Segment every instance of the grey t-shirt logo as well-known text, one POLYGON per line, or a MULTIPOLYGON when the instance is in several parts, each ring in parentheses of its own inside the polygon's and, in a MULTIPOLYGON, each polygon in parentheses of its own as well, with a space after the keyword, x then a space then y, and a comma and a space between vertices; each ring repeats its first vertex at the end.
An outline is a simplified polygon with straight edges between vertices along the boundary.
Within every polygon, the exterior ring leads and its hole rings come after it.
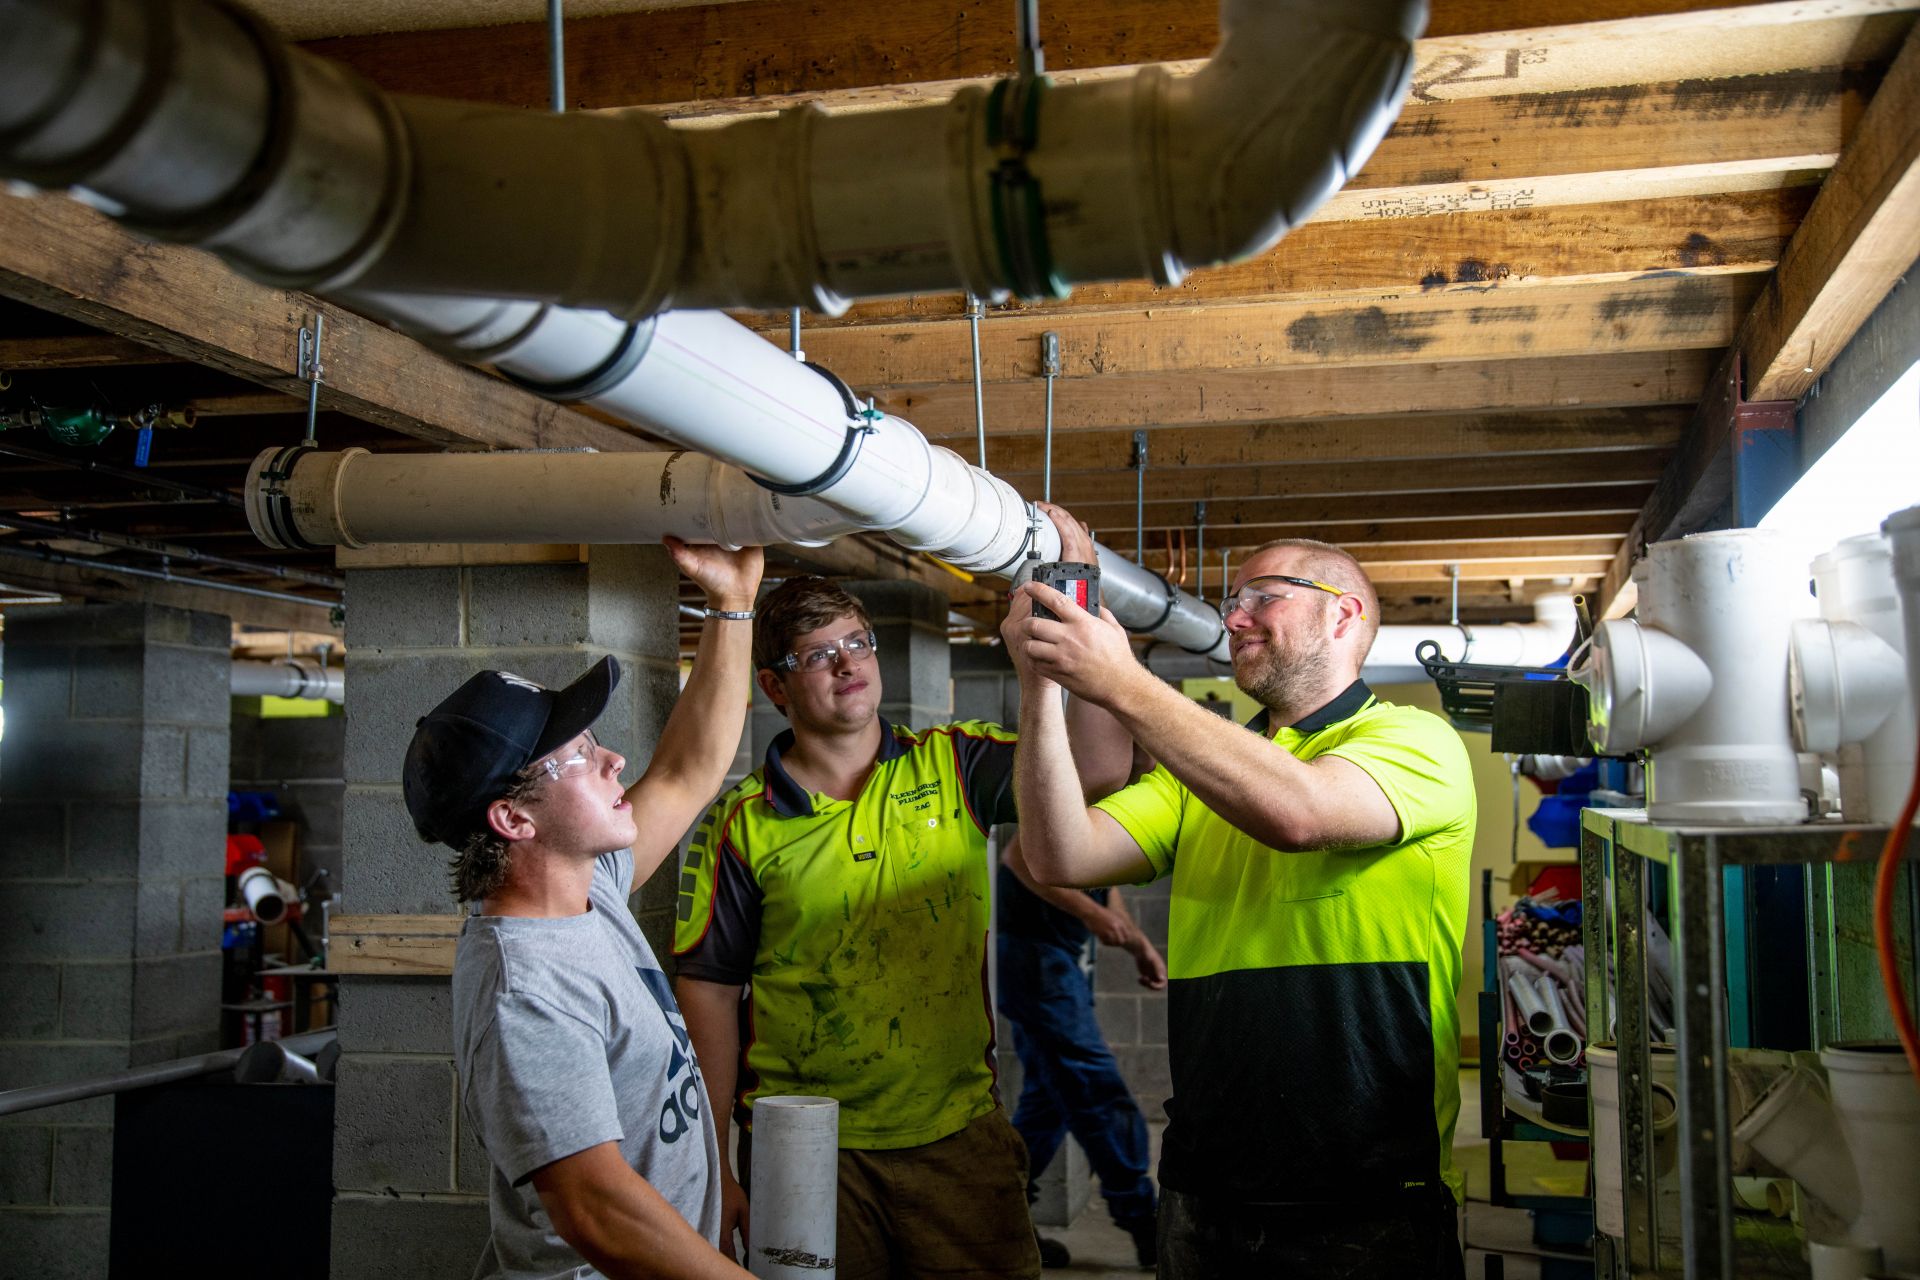
POLYGON ((667 1092, 662 1104, 658 1130, 660 1139, 669 1145, 698 1126, 701 1114, 702 1091, 696 1065, 689 1051, 690 1038, 664 972, 636 966, 636 970, 648 992, 652 995, 677 1042, 670 1055, 667 1092))

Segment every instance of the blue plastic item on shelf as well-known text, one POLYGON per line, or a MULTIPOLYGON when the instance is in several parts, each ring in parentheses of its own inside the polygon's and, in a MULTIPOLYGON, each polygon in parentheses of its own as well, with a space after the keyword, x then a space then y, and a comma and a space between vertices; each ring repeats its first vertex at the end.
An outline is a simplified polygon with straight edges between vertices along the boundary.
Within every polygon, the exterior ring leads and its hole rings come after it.
POLYGON ((228 795, 229 821, 239 823, 257 823, 275 820, 282 815, 275 793, 262 791, 230 791, 228 795))

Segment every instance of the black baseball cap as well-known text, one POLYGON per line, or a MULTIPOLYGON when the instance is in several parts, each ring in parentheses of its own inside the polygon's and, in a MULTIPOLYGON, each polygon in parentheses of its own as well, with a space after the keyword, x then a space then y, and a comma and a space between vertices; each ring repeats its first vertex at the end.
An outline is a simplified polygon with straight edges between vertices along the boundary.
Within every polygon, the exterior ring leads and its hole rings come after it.
POLYGON ((501 671, 483 671, 467 681, 419 721, 405 758, 402 787, 408 810, 422 839, 459 848, 469 836, 485 828, 487 806, 507 792, 522 769, 586 731, 602 714, 621 675, 615 658, 607 656, 562 690, 550 690, 524 677, 501 671))

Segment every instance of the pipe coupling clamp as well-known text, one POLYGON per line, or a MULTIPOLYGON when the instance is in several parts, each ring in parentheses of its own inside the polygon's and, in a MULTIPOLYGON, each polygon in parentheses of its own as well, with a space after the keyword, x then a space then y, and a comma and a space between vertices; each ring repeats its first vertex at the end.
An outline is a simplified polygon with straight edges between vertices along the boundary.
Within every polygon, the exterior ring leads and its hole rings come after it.
POLYGON ((839 393, 848 417, 848 426, 839 452, 825 470, 812 479, 792 484, 780 484, 749 473, 754 483, 767 491, 783 496, 796 497, 814 496, 839 483, 855 464, 866 437, 875 432, 874 420, 881 416, 876 411, 862 407, 846 383, 824 366, 808 361, 805 366, 827 380, 839 393))
MULTIPOLYGON (((606 393, 626 381, 650 349, 656 326, 655 318, 650 317, 628 324, 618 343, 600 363, 578 376, 562 380, 544 381, 506 373, 508 380, 541 397, 558 402, 584 402, 606 393)), ((462 350, 459 357, 464 361, 472 361, 474 353, 462 350)))
POLYGON ((1041 98, 1051 82, 1044 75, 1023 75, 998 81, 991 90, 986 109, 987 144, 999 157, 989 176, 992 227, 1001 262, 1014 293, 1024 299, 1065 298, 1071 290, 1055 273, 1049 247, 1040 182, 1027 162, 1039 142, 1038 114, 1041 98))
POLYGON ((1163 575, 1154 572, 1152 576, 1160 583, 1164 593, 1165 601, 1162 613, 1151 623, 1134 629, 1139 632, 1150 634, 1156 631, 1169 620, 1177 604, 1180 594, 1167 580, 1163 575))
POLYGON ((263 453, 256 461, 248 483, 247 512, 254 532, 263 542, 282 549, 321 550, 322 546, 306 539, 301 533, 293 516, 288 486, 296 464, 303 453, 318 451, 312 442, 302 441, 295 444, 263 453))

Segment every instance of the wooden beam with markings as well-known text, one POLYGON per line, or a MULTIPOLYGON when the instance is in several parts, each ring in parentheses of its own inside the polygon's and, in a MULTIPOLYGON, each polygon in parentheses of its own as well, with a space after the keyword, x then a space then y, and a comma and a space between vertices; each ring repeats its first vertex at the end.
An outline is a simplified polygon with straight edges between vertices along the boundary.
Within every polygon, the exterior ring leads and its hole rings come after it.
MULTIPOLYGON (((1503 528, 1516 521, 1565 516, 1618 518, 1629 524, 1645 503, 1650 484, 1618 482, 1572 488, 1548 489, 1480 490, 1463 497, 1445 492, 1397 494, 1390 503, 1361 504, 1343 495, 1208 500, 1209 540, 1236 539, 1241 528, 1273 529, 1262 538, 1282 536, 1301 529, 1356 525, 1389 531, 1415 521, 1499 521, 1503 528)), ((1147 530, 1192 528, 1194 500, 1164 500, 1150 494, 1144 508, 1147 530)), ((1095 525, 1097 535, 1131 542, 1134 514, 1132 507, 1109 505, 1095 525)), ((1329 538, 1315 532, 1301 534, 1337 542, 1354 535, 1350 532, 1329 538)))
MULTIPOLYGON (((1015 71, 1012 29, 1001 13, 947 0, 904 7, 884 0, 842 0, 824 11, 771 0, 743 0, 575 18, 568 23, 566 82, 571 109, 650 105, 675 112, 764 110, 810 100, 830 108, 941 100, 963 83, 1015 71)), ((1607 49, 1624 45, 1653 63, 1663 79, 1710 79, 1755 69, 1789 69, 1869 56, 1901 31, 1899 7, 1874 0, 1831 0, 1815 12, 1800 4, 1725 5, 1718 0, 1536 0, 1521 15, 1501 0, 1436 0, 1416 54, 1415 101, 1510 92, 1548 92, 1621 82, 1607 49), (1531 29, 1513 30, 1517 16, 1531 29)), ((307 49, 352 67, 389 90, 545 108, 550 93, 545 24, 523 23, 312 39, 307 49)), ((1050 75, 1059 79, 1118 74, 1142 62, 1200 64, 1219 42, 1216 6, 1177 0, 1054 0, 1039 13, 1050 75)))
MULTIPOLYGON (((1622 483, 1652 483, 1659 478, 1669 455, 1665 450, 1643 450, 1609 455, 1603 467, 1582 466, 1551 454, 1353 463, 1342 462, 1201 470, 1175 468, 1149 472, 1146 489, 1156 499, 1272 498, 1278 496, 1411 494, 1426 492, 1456 495, 1456 505, 1465 511, 1472 508, 1471 491, 1540 488, 1614 487, 1622 483)), ((1132 486, 1100 473, 1055 477, 1054 498, 1088 522, 1115 523, 1111 509, 1119 506, 1130 513, 1136 501, 1132 486)))
POLYGON ((306 385, 296 376, 296 332, 318 310, 327 316, 321 408, 346 413, 392 430, 444 444, 461 443, 504 447, 594 447, 611 450, 645 447, 627 431, 604 425, 481 372, 453 364, 415 341, 336 306, 248 281, 205 253, 138 240, 100 215, 64 197, 0 195, 0 294, 303 399, 306 385))
MULTIPOLYGON (((1151 429, 1148 438, 1150 468, 1203 467, 1529 453, 1605 453, 1676 446, 1688 415, 1683 409, 1657 407, 1637 410, 1581 410, 1523 415, 1445 415, 1301 422, 1256 422, 1226 426, 1185 426, 1151 429)), ((1117 471, 1132 466, 1133 432, 1082 430, 1056 443, 1053 470, 1056 476, 1086 471, 1117 471)), ((992 471, 1006 478, 1042 473, 1046 461, 1044 435, 990 422, 988 461, 992 471)), ((933 442, 972 458, 974 436, 934 436, 933 442)), ((1604 466, 1603 457, 1581 461, 1604 466)))
MULTIPOLYGON (((1326 422, 1248 422, 1231 426, 1175 426, 1147 432, 1149 466, 1259 466, 1273 462, 1321 462, 1478 457, 1500 453, 1618 453, 1627 449, 1670 449, 1679 443, 1686 410, 1660 409, 1599 409, 1535 415, 1438 415, 1425 418, 1340 418, 1326 422)), ((1133 432, 1084 431, 1055 442, 1053 463, 1056 476, 1091 470, 1122 470, 1133 464, 1133 432)), ((997 476, 1034 476, 1046 465, 1046 439, 1038 433, 988 432, 987 461, 997 476)), ((973 436, 937 436, 932 442, 972 458, 973 436)), ((1602 456, 1581 463, 1605 467, 1602 456)))
MULTIPOLYGON (((1364 519, 1344 522, 1208 525, 1206 554, 1210 561, 1217 561, 1222 546, 1233 552, 1282 537, 1304 537, 1352 548, 1382 548, 1426 545, 1465 546, 1481 542, 1517 539, 1555 541, 1605 539, 1610 549, 1617 547, 1631 525, 1632 513, 1606 512, 1595 514, 1530 516, 1440 518, 1393 523, 1364 519)), ((1146 525, 1146 543, 1149 556, 1163 554, 1168 533, 1185 540, 1190 561, 1198 551, 1197 530, 1190 519, 1181 525, 1146 525)), ((1102 529, 1100 542, 1129 557, 1133 555, 1134 531, 1131 525, 1102 529)))
POLYGON ((1920 256, 1920 29, 1914 30, 1876 92, 1840 162, 1823 183, 1811 210, 1789 243, 1779 267, 1744 325, 1740 338, 1748 400, 1797 400, 1832 363, 1863 323, 1920 256))
MULTIPOLYGON (((1348 551, 1365 567, 1388 564, 1439 566, 1455 563, 1503 563, 1533 560, 1607 560, 1615 553, 1621 537, 1617 535, 1592 537, 1543 537, 1530 535, 1495 538, 1408 542, 1335 540, 1335 544, 1348 551)), ((1241 541, 1237 539, 1223 547, 1209 546, 1210 571, 1224 548, 1232 562, 1244 560, 1268 540, 1241 541)), ((1155 545, 1150 539, 1144 564, 1164 574, 1169 563, 1178 564, 1181 557, 1177 549, 1170 563, 1164 545, 1155 545)), ((1117 545, 1110 539, 1106 545, 1133 558, 1131 546, 1117 545)), ((1189 543, 1187 561, 1191 577, 1193 562, 1193 547, 1189 543)), ((1131 543, 1131 537, 1119 541, 1131 543)))
MULTIPOLYGON (((1707 275, 1770 271, 1813 198, 1813 188, 1796 188, 1483 213, 1470 218, 1407 219, 1385 236, 1377 226, 1354 222, 1310 223, 1292 231, 1272 249, 1243 262, 1197 271, 1176 287, 1141 282, 1098 282, 1076 286, 1071 298, 1060 302, 1011 300, 988 309, 989 319, 1012 312, 1048 315, 1098 308, 1197 306, 1298 295, 1331 298, 1346 294, 1448 290, 1469 293, 1547 284, 1613 284, 1657 273, 1672 275, 1707 275)), ((803 342, 811 348, 814 334, 835 328, 920 320, 964 320, 965 296, 956 292, 858 302, 840 317, 806 316, 803 342)), ((785 314, 742 312, 736 318, 786 342, 785 314)))
MULTIPOLYGON (((1405 414, 1515 411, 1674 405, 1696 403, 1710 368, 1712 352, 1686 350, 1607 356, 1568 356, 1549 359, 1443 363, 1410 361, 1386 368, 1313 368, 1119 376, 1086 379, 1056 394, 1055 419, 1058 430, 1364 418, 1405 414)), ((959 382, 854 389, 875 394, 879 408, 910 421, 930 436, 971 435, 975 418, 972 387, 959 382)), ((1045 420, 1045 389, 1039 380, 987 384, 985 394, 987 422, 1038 431, 1045 420)))
POLYGON ((1745 320, 1735 344, 1718 365, 1673 458, 1610 567, 1602 591, 1602 609, 1611 609, 1627 589, 1632 567, 1646 545, 1697 530, 1726 504, 1734 481, 1731 432, 1743 401, 1783 403, 1798 399, 1835 358, 1920 252, 1920 29, 1909 37, 1841 163, 1785 251, 1780 269, 1745 320))
POLYGON ((57 370, 180 363, 184 357, 109 334, 84 334, 37 338, 0 338, 0 372, 57 370))
MULTIPOLYGON (((1050 315, 1023 313, 993 316, 981 325, 981 368, 989 382, 1041 377, 1041 333, 1058 333, 1062 373, 1058 394, 1073 396, 1076 380, 1141 374, 1310 367, 1341 368, 1418 361, 1433 363, 1724 348, 1761 287, 1760 276, 1747 274, 1638 280, 1606 285, 1540 287, 1469 294, 1430 292, 1331 302, 1307 299, 1149 310, 1082 310, 1050 315)), ((968 325, 912 322, 821 330, 806 339, 807 355, 855 387, 971 381, 973 369, 968 325)))

